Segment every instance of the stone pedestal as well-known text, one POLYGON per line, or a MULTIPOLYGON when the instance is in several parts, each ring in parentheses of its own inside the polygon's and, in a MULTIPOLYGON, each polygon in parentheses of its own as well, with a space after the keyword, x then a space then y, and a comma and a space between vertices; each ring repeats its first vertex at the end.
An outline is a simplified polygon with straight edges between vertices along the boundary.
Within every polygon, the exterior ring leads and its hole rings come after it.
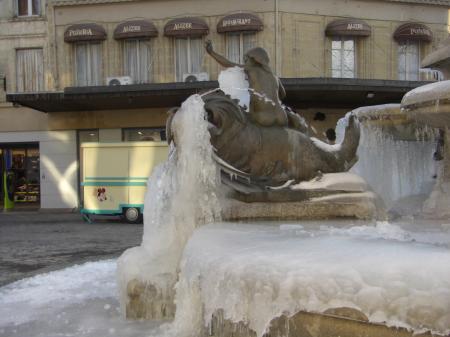
MULTIPOLYGON (((320 313, 313 313, 304 311, 300 311, 291 316, 285 315, 275 318, 270 322, 268 330, 262 337, 445 337, 444 335, 434 334, 428 331, 423 333, 418 334, 404 328, 389 327, 382 324, 369 323, 365 315, 355 309, 347 308, 339 308, 320 313)), ((215 337, 256 337, 256 333, 247 326, 244 322, 234 323, 224 319, 222 311, 218 311, 211 320, 208 336, 215 337)))
POLYGON ((222 201, 222 216, 224 220, 230 221, 253 220, 320 220, 337 218, 374 219, 385 220, 386 215, 382 201, 369 187, 362 178, 352 173, 337 173, 325 174, 309 181, 278 190, 269 190, 264 192, 235 195, 231 198, 222 201))

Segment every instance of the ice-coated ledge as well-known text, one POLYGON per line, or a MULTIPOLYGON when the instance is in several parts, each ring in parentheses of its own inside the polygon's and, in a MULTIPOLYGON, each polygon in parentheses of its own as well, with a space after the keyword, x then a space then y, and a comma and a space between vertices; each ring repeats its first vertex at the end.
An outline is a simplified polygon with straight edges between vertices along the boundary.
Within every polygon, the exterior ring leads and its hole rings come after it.
POLYGON ((347 307, 357 309, 366 315, 370 322, 410 328, 418 330, 425 328, 448 334, 450 329, 450 233, 438 228, 412 231, 384 222, 368 225, 353 226, 349 223, 330 222, 326 224, 298 223, 278 224, 270 223, 248 224, 226 223, 209 225, 195 230, 184 251, 176 297, 177 311, 173 327, 189 336, 201 332, 199 325, 206 326, 217 311, 222 309, 224 319, 234 322, 244 322, 261 337, 272 319, 284 313, 293 314, 301 310, 312 312, 323 312, 331 308, 347 307))

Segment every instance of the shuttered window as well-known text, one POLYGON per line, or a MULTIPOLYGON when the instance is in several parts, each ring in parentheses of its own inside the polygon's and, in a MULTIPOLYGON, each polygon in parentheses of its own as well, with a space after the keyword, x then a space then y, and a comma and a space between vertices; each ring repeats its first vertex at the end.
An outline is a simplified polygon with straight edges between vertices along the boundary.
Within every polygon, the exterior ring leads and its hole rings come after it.
POLYGON ((226 52, 227 58, 231 61, 235 63, 242 64, 244 63, 244 56, 246 52, 256 46, 256 34, 252 33, 226 33, 226 52))
POLYGON ((102 69, 103 65, 102 58, 102 47, 101 43, 96 43, 90 42, 88 43, 78 43, 74 44, 75 54, 75 84, 78 86, 88 86, 101 85, 103 82, 102 73, 103 75, 102 69))
POLYGON ((401 80, 419 80, 420 60, 420 43, 415 41, 406 40, 406 41, 400 43, 398 47, 398 78, 401 80))
POLYGON ((356 78, 356 60, 355 43, 355 39, 351 38, 343 37, 335 37, 332 41, 332 60, 331 64, 332 68, 332 78, 356 78))
POLYGON ((18 92, 36 92, 45 90, 44 89, 43 49, 20 49, 16 51, 16 88, 18 92))
POLYGON ((152 80, 151 76, 152 72, 151 40, 123 40, 123 50, 124 72, 124 76, 130 76, 134 83, 150 83, 152 80))
POLYGON ((16 0, 16 11, 18 16, 36 16, 41 14, 40 11, 40 0, 16 0))
POLYGON ((185 38, 175 38, 175 59, 176 77, 176 81, 183 81, 183 75, 188 74, 201 72, 202 68, 202 63, 204 52, 203 42, 202 38, 195 38, 187 37, 185 38))

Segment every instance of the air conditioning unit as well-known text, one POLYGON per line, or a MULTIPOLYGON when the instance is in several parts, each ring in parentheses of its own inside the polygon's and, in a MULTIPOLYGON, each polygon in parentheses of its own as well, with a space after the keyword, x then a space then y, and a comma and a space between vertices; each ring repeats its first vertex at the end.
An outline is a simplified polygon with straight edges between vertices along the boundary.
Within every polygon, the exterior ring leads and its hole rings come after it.
POLYGON ((205 72, 201 72, 199 73, 189 73, 183 74, 183 82, 192 82, 205 81, 209 81, 209 74, 205 72))
POLYGON ((443 73, 441 71, 427 68, 422 68, 419 70, 420 76, 420 80, 425 81, 443 81, 444 79, 443 73))
POLYGON ((112 77, 107 77, 106 82, 106 83, 108 86, 125 85, 133 84, 133 79, 129 76, 114 76, 112 77))

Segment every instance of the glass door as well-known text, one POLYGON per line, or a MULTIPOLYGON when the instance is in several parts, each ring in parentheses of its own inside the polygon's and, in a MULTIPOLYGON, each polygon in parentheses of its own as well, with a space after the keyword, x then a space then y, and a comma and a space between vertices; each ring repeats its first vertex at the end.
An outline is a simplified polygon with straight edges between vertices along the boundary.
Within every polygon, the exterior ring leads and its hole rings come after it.
POLYGON ((40 202, 40 182, 39 159, 39 148, 24 147, 26 148, 21 148, 11 149, 12 155, 12 163, 11 170, 14 174, 14 201, 18 207, 21 204, 35 204, 40 202))

